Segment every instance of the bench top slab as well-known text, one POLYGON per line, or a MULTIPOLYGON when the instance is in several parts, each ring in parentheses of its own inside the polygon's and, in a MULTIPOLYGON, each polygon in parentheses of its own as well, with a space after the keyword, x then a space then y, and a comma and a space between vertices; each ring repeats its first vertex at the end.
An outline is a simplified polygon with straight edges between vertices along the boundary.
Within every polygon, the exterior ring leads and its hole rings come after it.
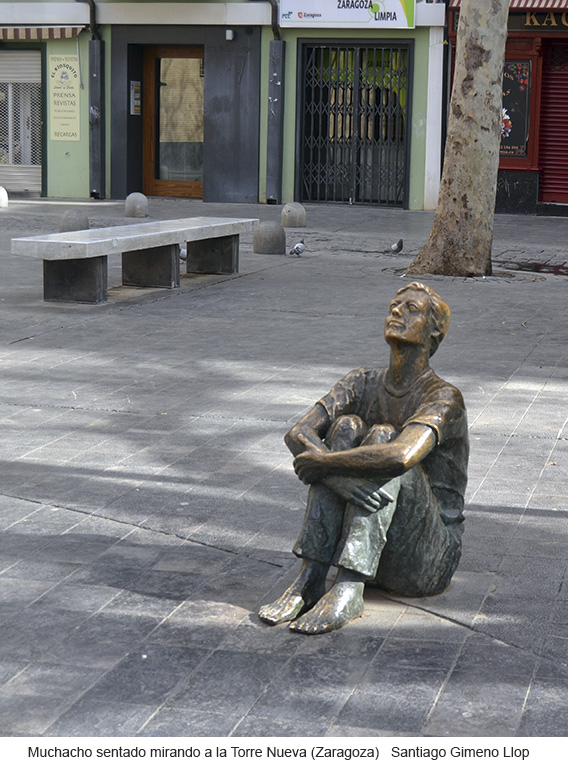
POLYGON ((259 220, 212 217, 192 217, 183 219, 148 222, 102 228, 14 238, 11 242, 13 254, 39 258, 46 260, 58 260, 97 257, 102 255, 132 251, 174 244, 240 234, 253 231, 259 220))

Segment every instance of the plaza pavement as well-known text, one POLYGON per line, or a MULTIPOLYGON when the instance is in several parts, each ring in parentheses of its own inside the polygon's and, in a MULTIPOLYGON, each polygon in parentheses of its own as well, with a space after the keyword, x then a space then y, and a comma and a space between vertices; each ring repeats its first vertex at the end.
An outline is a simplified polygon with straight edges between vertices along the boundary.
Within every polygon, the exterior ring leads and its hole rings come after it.
MULTIPOLYGON (((123 202, 79 202, 20 199, 0 211, 0 734, 5 737, 250 737, 255 736, 372 737, 523 737, 568 735, 568 347, 568 277, 518 270, 529 263, 562 266, 567 258, 568 218, 496 216, 494 277, 485 279, 426 278, 452 307, 451 329, 432 366, 463 391, 470 418, 471 452, 463 558, 447 593, 428 599, 398 598, 367 590, 364 617, 332 635, 307 637, 261 624, 255 615, 260 604, 274 598, 295 574, 298 561, 289 553, 303 518, 306 489, 295 477, 282 435, 341 376, 357 365, 385 362, 388 353, 381 329, 390 298, 408 279, 402 273, 429 233, 431 213, 307 204, 307 228, 287 230, 288 245, 305 236, 307 248, 302 257, 254 255, 251 235, 241 240, 241 273, 237 276, 184 277, 180 290, 111 290, 109 304, 97 306, 43 303, 41 262, 10 256, 11 237, 54 231, 64 210, 78 205, 91 217, 91 227, 125 223, 123 202), (381 251, 402 235, 405 245, 400 256, 383 255, 381 251)), ((152 219, 208 214, 280 220, 281 206, 203 204, 199 201, 151 199, 152 219)), ((118 283, 118 258, 111 258, 111 284, 118 283)))

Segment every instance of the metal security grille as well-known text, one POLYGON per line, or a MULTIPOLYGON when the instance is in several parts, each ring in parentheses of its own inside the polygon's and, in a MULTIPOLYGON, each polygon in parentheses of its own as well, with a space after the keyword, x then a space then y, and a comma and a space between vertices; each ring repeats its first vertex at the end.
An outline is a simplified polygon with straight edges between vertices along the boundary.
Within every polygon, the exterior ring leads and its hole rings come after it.
POLYGON ((548 71, 568 71, 568 47, 565 45, 551 45, 547 47, 545 54, 545 66, 548 71))
POLYGON ((41 88, 39 84, 8 83, 0 83, 0 163, 12 165, 41 165, 41 138, 38 133, 41 126, 41 88), (34 138, 34 129, 38 136, 34 138))
POLYGON ((12 191, 32 191, 37 192, 41 190, 42 109, 41 76, 41 60, 39 52, 8 54, 2 52, 0 59, 0 185, 12 191))
POLYGON ((407 186, 408 130, 410 119, 410 51, 409 46, 336 46, 304 44, 302 54, 302 100, 300 133, 301 143, 300 198, 305 201, 363 203, 390 206, 404 206, 407 186))

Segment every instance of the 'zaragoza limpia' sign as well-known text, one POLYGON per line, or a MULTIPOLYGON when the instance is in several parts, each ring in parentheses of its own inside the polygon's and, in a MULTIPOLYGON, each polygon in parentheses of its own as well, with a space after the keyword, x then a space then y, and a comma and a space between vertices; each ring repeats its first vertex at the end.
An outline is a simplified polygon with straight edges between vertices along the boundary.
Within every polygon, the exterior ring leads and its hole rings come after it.
POLYGON ((374 29, 382 28, 409 29, 415 26, 415 0, 280 0, 280 26, 285 27, 330 28, 349 28, 374 29))

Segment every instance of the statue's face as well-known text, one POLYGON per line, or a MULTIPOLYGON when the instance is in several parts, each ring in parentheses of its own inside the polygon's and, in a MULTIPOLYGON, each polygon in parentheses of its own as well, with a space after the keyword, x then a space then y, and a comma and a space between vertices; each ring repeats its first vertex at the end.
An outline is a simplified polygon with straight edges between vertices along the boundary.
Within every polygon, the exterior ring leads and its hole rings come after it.
POLYGON ((408 290, 396 296, 391 302, 389 313, 385 321, 385 338, 388 343, 398 341, 418 345, 429 345, 432 333, 432 327, 429 296, 423 291, 408 290))

